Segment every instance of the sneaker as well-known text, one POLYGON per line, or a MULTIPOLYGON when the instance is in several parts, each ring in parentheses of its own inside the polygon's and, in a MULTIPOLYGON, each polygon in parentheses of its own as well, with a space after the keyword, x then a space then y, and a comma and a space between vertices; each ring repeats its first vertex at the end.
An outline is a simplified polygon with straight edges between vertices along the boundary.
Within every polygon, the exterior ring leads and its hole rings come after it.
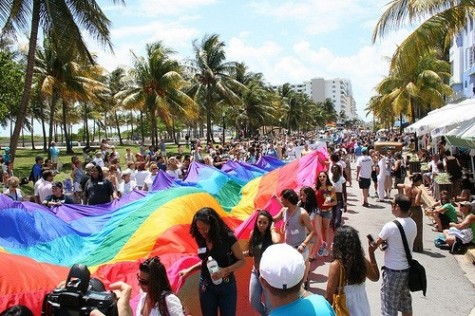
POLYGON ((363 205, 361 206, 365 207, 369 207, 369 203, 363 203, 363 205))
POLYGON ((448 251, 452 254, 457 254, 461 252, 462 247, 462 243, 460 239, 458 238, 456 238, 456 240, 452 245, 451 249, 448 251))
POLYGON ((320 249, 318 250, 318 254, 319 256, 323 256, 326 249, 326 242, 323 242, 321 245, 320 249))

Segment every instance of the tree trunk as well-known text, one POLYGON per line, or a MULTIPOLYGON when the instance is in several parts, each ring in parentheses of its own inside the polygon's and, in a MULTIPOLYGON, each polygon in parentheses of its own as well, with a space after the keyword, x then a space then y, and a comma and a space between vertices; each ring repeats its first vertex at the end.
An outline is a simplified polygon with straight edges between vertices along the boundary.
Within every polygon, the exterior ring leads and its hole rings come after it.
POLYGON ((85 106, 84 121, 85 134, 86 140, 86 146, 89 147, 90 145, 90 137, 88 125, 87 107, 87 105, 85 106))
POLYGON ((15 124, 14 130, 11 137, 10 144, 12 160, 14 162, 17 147, 24 119, 26 118, 30 97, 34 66, 35 64, 35 54, 36 50, 38 33, 40 14, 40 0, 33 0, 31 28, 27 60, 27 65, 25 73, 24 93, 23 93, 17 118, 15 124))
MULTIPOLYGON (((56 105, 59 99, 58 93, 56 88, 53 88, 53 90, 50 107, 49 120, 49 136, 47 144, 46 148, 47 146, 47 149, 53 140, 54 142, 54 132, 55 126, 54 117, 55 113, 56 105)), ((48 150, 48 157, 50 160, 50 154, 48 150)))
POLYGON ((173 117, 172 118, 172 136, 175 144, 177 145, 179 144, 177 138, 176 139, 175 126, 175 121, 173 117))
POLYGON ((107 112, 105 112, 104 115, 104 132, 105 130, 104 138, 106 139, 108 138, 107 125, 107 112))
POLYGON ((43 108, 44 107, 40 106, 40 110, 41 122, 43 137, 43 151, 46 152, 47 150, 47 138, 46 131, 45 120, 43 108))
POLYGON ((22 145, 24 149, 25 147, 25 139, 24 132, 24 128, 22 128, 21 133, 22 131, 21 135, 22 133, 22 145))
POLYGON ((33 130, 34 119, 32 115, 31 120, 31 140, 32 146, 31 144, 32 150, 36 150, 35 146, 34 137, 34 128, 33 130))
POLYGON ((130 119, 131 125, 131 138, 134 138, 134 127, 133 122, 134 124, 133 119, 133 111, 131 111, 131 121, 130 119))
POLYGON ((145 141, 145 135, 143 121, 143 113, 141 109, 140 114, 140 121, 141 131, 141 135, 142 143, 146 142, 145 141))
POLYGON ((63 100, 62 105, 62 121, 64 136, 66 144, 66 152, 69 154, 74 154, 74 152, 72 149, 72 144, 70 138, 70 137, 67 126, 67 105, 63 100))
POLYGON ((206 116, 207 122, 206 133, 207 145, 212 139, 212 135, 211 116, 212 111, 211 96, 211 89, 210 85, 207 85, 206 100, 206 116))
POLYGON ((119 121, 117 113, 117 111, 114 111, 115 120, 116 124, 116 127, 119 139, 119 143, 122 147, 123 145, 123 144, 120 128, 119 121))

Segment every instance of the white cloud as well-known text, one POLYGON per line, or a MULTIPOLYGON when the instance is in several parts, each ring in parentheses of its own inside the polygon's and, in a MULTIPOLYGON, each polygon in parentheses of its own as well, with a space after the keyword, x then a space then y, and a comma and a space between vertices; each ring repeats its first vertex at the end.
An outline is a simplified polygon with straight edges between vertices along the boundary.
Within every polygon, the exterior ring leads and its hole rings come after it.
POLYGON ((186 13, 192 10, 213 4, 217 2, 216 0, 172 0, 174 1, 166 0, 139 0, 137 5, 139 10, 150 16, 163 15, 177 15, 186 13))
POLYGON ((371 17, 380 5, 377 0, 346 0, 332 1, 309 0, 305 1, 281 1, 278 5, 273 1, 262 1, 258 3, 252 3, 250 6, 255 13, 268 17, 273 17, 282 20, 290 20, 303 25, 303 29, 306 33, 311 35, 327 33, 333 31, 344 28, 347 25, 355 22, 365 21, 371 17))
POLYGON ((121 15, 125 17, 129 16, 134 17, 142 17, 171 16, 175 16, 188 13, 194 10, 199 9, 202 7, 211 5, 216 3, 218 0, 176 0, 172 1, 166 0, 144 0, 126 1, 126 6, 118 5, 114 6, 104 0, 100 0, 102 10, 108 14, 112 13, 121 15))
POLYGON ((309 41, 301 41, 291 44, 292 48, 290 52, 286 51, 275 42, 267 42, 257 46, 250 45, 242 38, 231 38, 227 51, 229 60, 244 61, 249 66, 251 71, 262 72, 269 83, 274 84, 282 84, 286 82, 295 83, 301 83, 316 77, 322 77, 326 79, 337 78, 346 78, 351 80, 355 99, 357 103, 358 114, 364 119, 364 109, 370 97, 374 95, 374 88, 388 72, 388 62, 385 57, 391 57, 397 44, 407 37, 409 31, 402 30, 375 44, 362 46, 352 55, 337 54, 328 47, 313 47, 309 41))

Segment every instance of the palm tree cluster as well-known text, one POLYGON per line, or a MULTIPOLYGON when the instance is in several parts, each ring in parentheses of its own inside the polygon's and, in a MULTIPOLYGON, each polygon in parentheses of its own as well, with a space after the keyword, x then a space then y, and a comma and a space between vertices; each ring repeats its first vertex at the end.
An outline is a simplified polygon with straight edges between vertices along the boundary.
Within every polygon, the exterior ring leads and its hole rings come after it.
POLYGON ((472 23, 475 10, 475 0, 459 0, 455 1, 437 0, 422 1, 418 0, 395 0, 390 2, 386 10, 378 21, 373 34, 373 41, 383 37, 390 31, 397 30, 404 26, 422 22, 397 48, 391 59, 389 74, 375 87, 376 95, 370 99, 366 110, 373 113, 379 120, 384 127, 392 126, 396 118, 402 121, 402 115, 413 121, 424 116, 430 110, 444 105, 448 96, 452 95, 452 90, 449 84, 450 76, 450 65, 448 61, 448 52, 454 38, 468 23, 472 23))
MULTIPOLYGON (((88 53, 87 58, 70 50, 61 49, 54 37, 46 33, 43 44, 35 47, 34 62, 31 90, 26 115, 29 129, 37 119, 43 128, 44 148, 60 134, 64 136, 68 152, 72 151, 71 141, 72 125, 82 123, 81 136, 88 146, 92 138, 101 137, 100 131, 104 130, 104 139, 116 133, 122 145, 123 126, 128 125, 128 137, 140 135, 139 139, 150 137, 152 145, 158 145, 161 131, 174 138, 177 130, 193 128, 196 132, 206 130, 207 141, 213 141, 212 124, 225 125, 244 132, 245 136, 251 136, 261 128, 266 131, 278 128, 301 131, 313 129, 317 125, 323 126, 326 122, 335 120, 335 112, 330 100, 317 106, 306 94, 294 92, 287 83, 275 91, 266 84, 262 73, 251 73, 245 64, 226 61, 225 45, 216 34, 206 35, 199 41, 192 42, 195 58, 191 61, 179 62, 173 58, 174 51, 159 41, 146 45, 145 56, 132 55, 134 63, 130 69, 118 68, 109 73, 97 64, 94 55, 88 53), (90 125, 93 120, 92 131, 90 125)), ((17 123, 22 118, 17 114, 17 123)))

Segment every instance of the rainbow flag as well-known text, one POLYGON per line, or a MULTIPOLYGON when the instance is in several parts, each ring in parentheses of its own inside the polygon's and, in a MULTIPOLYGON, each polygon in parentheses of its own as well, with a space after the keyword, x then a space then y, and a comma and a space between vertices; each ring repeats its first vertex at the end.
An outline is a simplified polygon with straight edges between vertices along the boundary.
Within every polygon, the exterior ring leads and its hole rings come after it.
MULTIPOLYGON (((22 304, 31 308, 39 316, 44 296, 67 277, 70 267, 75 263, 86 264, 94 276, 100 279, 107 285, 119 280, 125 281, 133 286, 133 296, 138 295, 138 285, 135 276, 140 262, 151 256, 159 256, 166 267, 172 285, 189 312, 194 315, 200 314, 197 299, 197 274, 184 280, 177 275, 179 271, 198 262, 197 245, 188 232, 195 211, 203 207, 213 207, 235 232, 244 247, 254 223, 255 210, 265 208, 275 214, 281 207, 274 197, 287 187, 296 190, 305 185, 313 186, 318 172, 325 168, 326 150, 320 149, 298 160, 284 165, 281 161, 266 156, 254 165, 239 162, 228 162, 221 170, 197 163, 192 163, 188 176, 183 180, 173 180, 164 173, 158 175, 150 192, 135 191, 117 201, 97 206, 75 205, 65 205, 51 209, 29 202, 15 202, 0 194, 0 311, 14 304, 22 304)), ((246 267, 237 273, 238 287, 238 314, 249 312, 251 308, 248 302, 248 286, 252 259, 246 261, 246 267)))

